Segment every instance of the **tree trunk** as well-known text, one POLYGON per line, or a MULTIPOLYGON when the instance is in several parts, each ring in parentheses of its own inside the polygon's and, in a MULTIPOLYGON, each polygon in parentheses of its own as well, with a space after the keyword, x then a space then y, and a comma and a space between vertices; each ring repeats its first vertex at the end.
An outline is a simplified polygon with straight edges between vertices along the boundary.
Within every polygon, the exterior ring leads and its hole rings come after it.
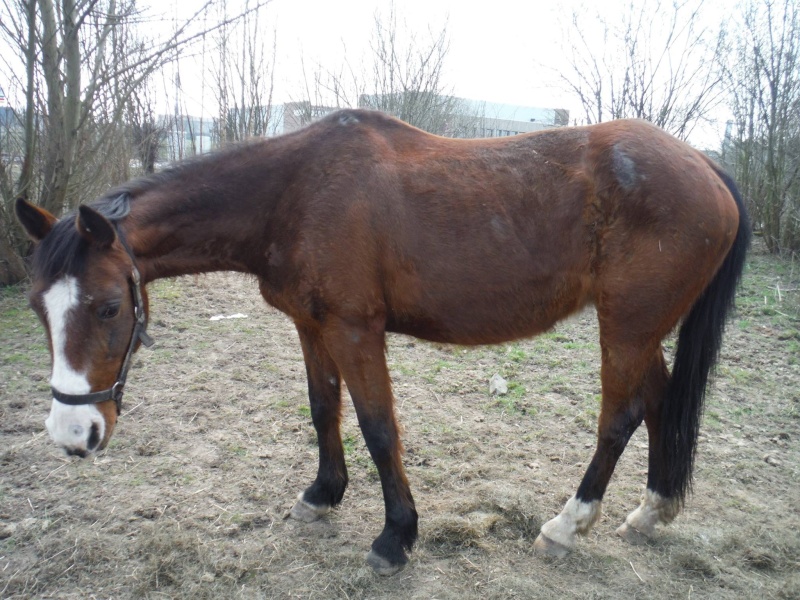
POLYGON ((43 175, 43 187, 39 205, 57 216, 63 212, 67 177, 64 171, 64 155, 67 133, 65 129, 63 98, 63 87, 59 65, 60 57, 55 12, 52 0, 38 0, 44 34, 42 45, 43 76, 47 90, 47 116, 44 122, 44 149, 45 153, 43 175))
POLYGON ((11 231, 11 227, 19 226, 14 223, 6 223, 6 216, 4 212, 0 212, 0 287, 16 284, 24 280, 27 276, 25 265, 23 261, 17 253, 6 233, 11 231))
POLYGON ((33 179, 33 166, 35 147, 35 93, 36 39, 36 0, 28 0, 25 6, 28 30, 28 43, 25 54, 27 83, 26 95, 25 132, 25 145, 21 173, 18 180, 16 194, 25 197, 31 197, 30 189, 33 179))

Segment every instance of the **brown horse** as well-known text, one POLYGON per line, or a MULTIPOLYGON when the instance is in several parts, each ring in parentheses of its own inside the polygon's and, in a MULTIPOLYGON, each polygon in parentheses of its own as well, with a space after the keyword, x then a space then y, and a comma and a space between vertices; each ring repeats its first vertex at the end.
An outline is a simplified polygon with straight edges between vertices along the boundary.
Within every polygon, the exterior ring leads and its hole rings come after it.
POLYGON ((404 470, 385 352, 387 331, 455 344, 493 344, 535 335, 591 303, 597 308, 602 352, 602 402, 596 451, 580 485, 560 515, 543 526, 535 548, 556 555, 564 554, 600 515, 600 503, 616 463, 633 431, 645 420, 649 437, 649 473, 643 502, 618 530, 625 537, 651 536, 657 523, 673 519, 690 486, 700 416, 708 375, 717 358, 725 322, 741 274, 749 239, 749 221, 734 183, 703 155, 644 121, 620 121, 580 128, 565 128, 500 139, 456 140, 433 136, 376 112, 343 110, 298 132, 247 144, 182 164, 155 176, 129 182, 62 221, 20 199, 16 214, 36 244, 30 302, 48 331, 52 360, 53 403, 46 425, 54 441, 71 454, 84 455, 105 447, 114 428, 131 354, 146 337, 147 283, 162 277, 229 269, 256 275, 263 299, 294 319, 306 363, 312 419, 319 438, 318 477, 299 497, 291 515, 310 522, 341 502, 348 480, 340 432, 341 379, 347 384, 368 449, 379 471, 385 505, 385 527, 373 544, 367 560, 380 574, 391 574, 404 566, 417 534, 417 514, 404 470), (682 322, 672 375, 667 368, 660 341, 682 322))

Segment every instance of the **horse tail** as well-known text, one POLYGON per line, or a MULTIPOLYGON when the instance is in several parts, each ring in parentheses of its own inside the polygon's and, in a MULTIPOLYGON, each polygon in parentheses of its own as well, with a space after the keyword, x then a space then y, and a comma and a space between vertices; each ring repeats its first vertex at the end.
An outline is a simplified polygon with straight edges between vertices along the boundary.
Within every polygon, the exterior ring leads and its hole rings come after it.
POLYGON ((681 504, 690 490, 700 422, 708 379, 719 355, 726 319, 733 308, 735 294, 742 274, 751 235, 751 225, 743 200, 732 178, 713 164, 718 175, 733 196, 739 212, 739 224, 735 240, 717 273, 695 303, 680 327, 672 374, 665 392, 661 415, 660 447, 664 468, 654 490, 668 498, 675 498, 681 504))

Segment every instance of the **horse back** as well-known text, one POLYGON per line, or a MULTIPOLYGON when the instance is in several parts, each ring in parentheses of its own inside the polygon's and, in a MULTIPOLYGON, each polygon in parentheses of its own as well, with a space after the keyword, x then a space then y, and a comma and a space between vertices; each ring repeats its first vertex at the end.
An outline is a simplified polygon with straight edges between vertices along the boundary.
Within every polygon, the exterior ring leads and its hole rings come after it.
POLYGON ((284 204, 302 215, 292 236, 292 286, 304 300, 295 317, 319 320, 329 311, 349 320, 367 317, 375 326, 437 341, 467 344, 499 342, 540 333, 567 315, 599 299, 608 264, 636 253, 641 236, 682 227, 679 215, 689 214, 685 193, 693 184, 674 186, 675 172, 687 169, 684 154, 698 172, 708 168, 695 152, 652 127, 638 122, 554 130, 491 140, 453 140, 430 135, 378 114, 354 111, 345 118, 334 116, 308 132, 316 140, 301 177, 292 188, 294 199, 284 204))

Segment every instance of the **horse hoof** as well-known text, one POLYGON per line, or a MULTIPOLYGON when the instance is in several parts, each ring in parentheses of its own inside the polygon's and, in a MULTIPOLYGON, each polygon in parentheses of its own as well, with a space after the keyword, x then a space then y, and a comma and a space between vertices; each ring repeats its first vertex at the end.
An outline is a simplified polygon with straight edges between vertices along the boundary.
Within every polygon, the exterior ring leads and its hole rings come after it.
POLYGON ((615 532, 626 541, 633 545, 643 545, 647 543, 651 540, 651 537, 639 531, 625 522, 615 532))
POLYGON ((372 567, 376 574, 387 577, 395 574, 404 569, 407 563, 394 564, 375 553, 372 549, 368 554, 366 558, 367 563, 372 567))
POLYGON ((302 493, 298 496, 298 500, 292 508, 290 512, 290 515, 293 519, 308 523, 315 521, 330 511, 330 507, 317 507, 303 500, 302 493))
POLYGON ((563 558, 570 552, 570 548, 552 540, 541 533, 537 537, 534 543, 534 551, 537 553, 556 558, 563 558))

